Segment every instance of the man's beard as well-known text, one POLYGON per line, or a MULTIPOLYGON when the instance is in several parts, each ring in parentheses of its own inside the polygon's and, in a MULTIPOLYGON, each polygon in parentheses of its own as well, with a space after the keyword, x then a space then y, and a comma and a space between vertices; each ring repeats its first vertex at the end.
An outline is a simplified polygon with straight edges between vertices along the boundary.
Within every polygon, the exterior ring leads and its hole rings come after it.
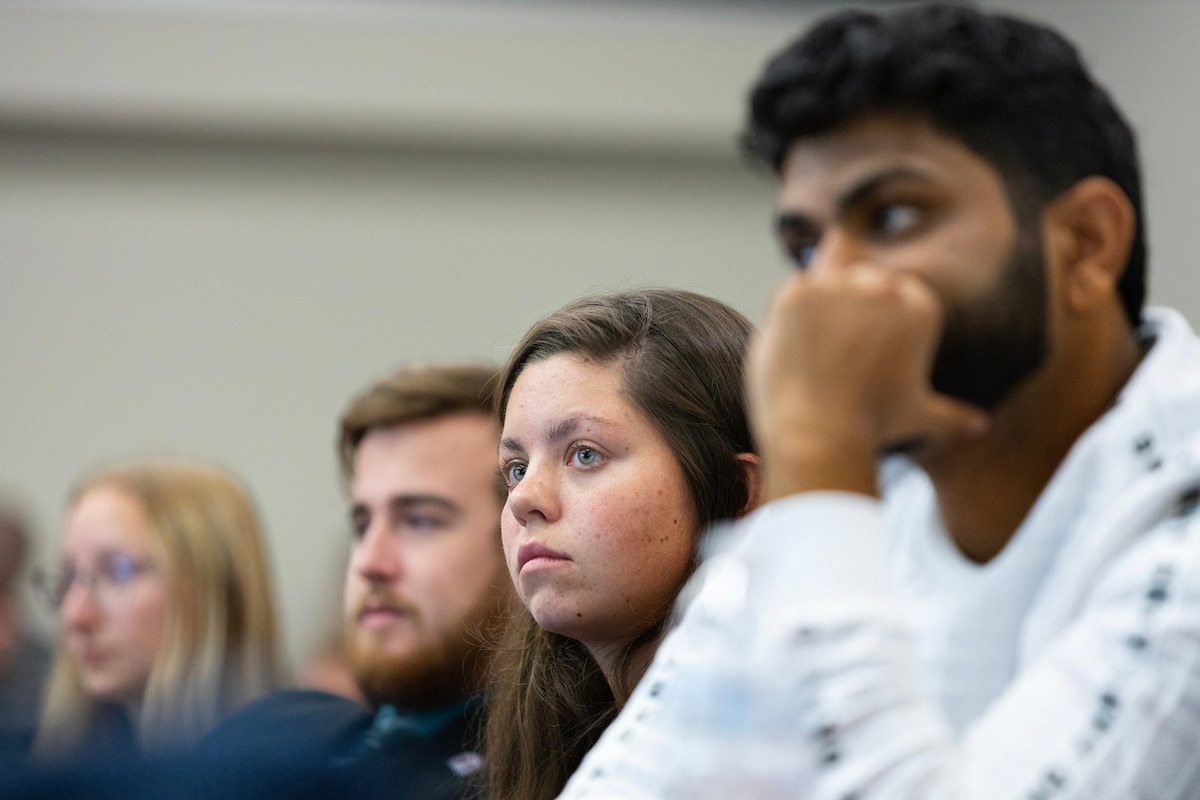
MULTIPOLYGON (((411 710, 426 710, 440 707, 481 689, 487 670, 487 654, 503 614, 503 605, 493 592, 488 592, 482 601, 451 629, 432 633, 424 632, 420 641, 407 652, 397 654, 384 651, 358 628, 351 628, 346 643, 346 656, 359 687, 372 708, 387 704, 411 710)), ((407 609, 413 616, 413 624, 419 629, 425 624, 419 612, 408 603, 396 602, 397 606, 407 609)))
POLYGON ((991 411, 1000 405, 1018 386, 1044 363, 1048 349, 1047 320, 1047 289, 1041 240, 1036 225, 1022 225, 999 283, 984 295, 948 309, 942 337, 931 375, 932 386, 937 391, 991 411))

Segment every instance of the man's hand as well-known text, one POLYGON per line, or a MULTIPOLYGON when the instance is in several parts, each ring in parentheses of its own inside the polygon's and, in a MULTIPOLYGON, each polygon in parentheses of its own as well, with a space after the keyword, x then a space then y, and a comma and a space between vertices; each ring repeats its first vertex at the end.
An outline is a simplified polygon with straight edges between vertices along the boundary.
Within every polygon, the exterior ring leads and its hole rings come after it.
POLYGON ((876 494, 876 461, 882 449, 904 443, 959 436, 977 436, 987 431, 988 419, 982 410, 932 391, 929 378, 941 334, 943 313, 940 301, 928 285, 913 275, 885 271, 866 264, 840 269, 797 273, 786 281, 773 300, 764 329, 750 355, 747 378, 751 420, 764 460, 764 501, 804 491, 837 490, 876 494))

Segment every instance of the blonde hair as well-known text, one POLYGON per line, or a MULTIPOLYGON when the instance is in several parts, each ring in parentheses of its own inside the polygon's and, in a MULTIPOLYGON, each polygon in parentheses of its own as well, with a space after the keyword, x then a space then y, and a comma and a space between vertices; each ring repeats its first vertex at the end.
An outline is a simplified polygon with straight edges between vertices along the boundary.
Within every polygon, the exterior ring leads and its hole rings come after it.
MULTIPOLYGON (((282 668, 267 565, 256 515, 245 492, 228 474, 214 467, 184 460, 136 460, 108 467, 89 476, 73 490, 69 505, 73 506, 90 490, 112 487, 137 499, 144 513, 167 579, 171 603, 160 649, 154 661, 138 716, 132 721, 143 752, 162 752, 190 747, 234 709, 281 686, 282 668)), ((88 695, 61 642, 43 700, 34 753, 41 760, 63 759, 82 748, 102 723, 106 705, 88 695)))

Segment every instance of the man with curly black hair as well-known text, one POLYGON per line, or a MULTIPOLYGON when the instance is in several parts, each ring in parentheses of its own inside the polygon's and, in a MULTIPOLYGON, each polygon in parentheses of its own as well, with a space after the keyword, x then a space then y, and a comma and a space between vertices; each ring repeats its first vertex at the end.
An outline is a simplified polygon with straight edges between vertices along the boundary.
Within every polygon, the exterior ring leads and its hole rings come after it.
POLYGON ((1166 309, 1144 309, 1146 250, 1134 133, 1068 41, 1043 26, 958 5, 934 4, 880 14, 853 10, 828 17, 772 60, 751 95, 745 150, 779 177, 779 235, 799 269, 776 294, 747 379, 763 459, 766 507, 740 527, 738 548, 707 565, 694 600, 627 706, 569 784, 564 797, 777 796, 848 798, 1186 798, 1200 792, 1200 482, 1200 343, 1182 317, 1166 309))

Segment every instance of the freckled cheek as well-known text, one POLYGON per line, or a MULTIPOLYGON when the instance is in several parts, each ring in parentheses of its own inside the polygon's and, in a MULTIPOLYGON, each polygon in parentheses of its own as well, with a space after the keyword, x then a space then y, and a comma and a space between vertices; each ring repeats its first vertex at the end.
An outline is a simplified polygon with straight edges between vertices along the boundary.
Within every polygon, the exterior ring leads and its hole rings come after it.
POLYGON ((688 522, 683 516, 665 508, 652 497, 639 502, 623 502, 607 504, 590 517, 585 528, 594 540, 589 545, 598 560, 615 568, 616 577, 629 586, 657 582, 664 572, 681 575, 687 567, 692 544, 688 522))
POLYGON ((621 547, 625 547, 634 542, 639 538, 647 521, 648 504, 639 502, 639 498, 631 496, 627 499, 613 499, 595 503, 587 512, 579 515, 576 530, 599 542, 621 547))
POLYGON ((645 510, 637 546, 642 550, 643 555, 637 562, 639 577, 647 586, 656 585, 660 588, 674 590, 686 575, 689 569, 697 535, 691 507, 669 507, 660 502, 645 510))

